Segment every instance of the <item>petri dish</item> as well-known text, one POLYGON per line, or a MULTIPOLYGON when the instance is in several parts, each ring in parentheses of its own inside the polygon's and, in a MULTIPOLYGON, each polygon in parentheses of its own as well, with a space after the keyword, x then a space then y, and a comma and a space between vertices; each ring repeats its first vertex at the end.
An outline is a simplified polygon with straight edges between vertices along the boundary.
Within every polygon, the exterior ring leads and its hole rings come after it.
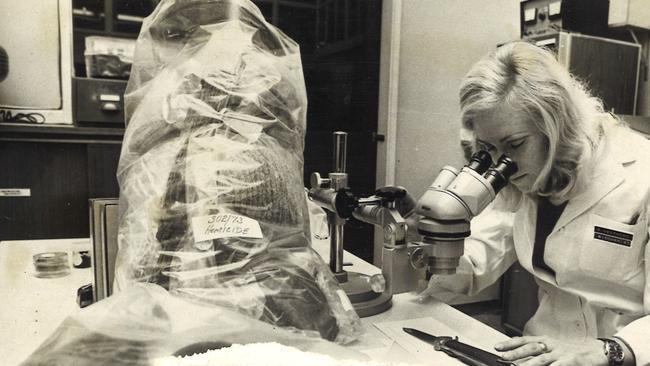
POLYGON ((33 255, 33 262, 35 270, 34 277, 43 278, 57 278, 66 276, 70 274, 70 270, 67 252, 47 252, 43 253, 40 253, 33 255))

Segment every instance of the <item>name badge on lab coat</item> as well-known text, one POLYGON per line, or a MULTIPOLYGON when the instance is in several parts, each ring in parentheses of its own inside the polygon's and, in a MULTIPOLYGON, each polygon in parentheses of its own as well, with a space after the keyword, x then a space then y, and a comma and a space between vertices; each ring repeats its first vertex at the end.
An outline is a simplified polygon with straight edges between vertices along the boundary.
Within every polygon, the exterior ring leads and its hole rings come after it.
POLYGON ((633 240, 633 233, 624 232, 603 227, 599 226, 594 226, 594 234, 593 238, 599 240, 625 246, 630 247, 633 240))

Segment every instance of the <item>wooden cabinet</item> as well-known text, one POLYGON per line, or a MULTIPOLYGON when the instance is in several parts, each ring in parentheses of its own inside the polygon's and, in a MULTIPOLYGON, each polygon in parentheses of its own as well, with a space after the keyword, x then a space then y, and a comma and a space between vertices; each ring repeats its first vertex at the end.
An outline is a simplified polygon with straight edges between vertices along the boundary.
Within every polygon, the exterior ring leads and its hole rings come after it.
POLYGON ((90 128, 55 126, 36 126, 0 124, 0 189, 29 189, 29 196, 0 196, 0 240, 43 239, 89 237, 88 199, 100 197, 118 197, 119 191, 116 176, 117 165, 119 160, 123 130, 111 128, 90 128))
POLYGON ((557 53, 558 61, 587 86, 591 94, 601 99, 606 110, 618 114, 625 114, 632 115, 636 114, 639 70, 641 57, 641 46, 635 43, 613 39, 562 31, 526 38, 530 41, 553 50, 557 53))

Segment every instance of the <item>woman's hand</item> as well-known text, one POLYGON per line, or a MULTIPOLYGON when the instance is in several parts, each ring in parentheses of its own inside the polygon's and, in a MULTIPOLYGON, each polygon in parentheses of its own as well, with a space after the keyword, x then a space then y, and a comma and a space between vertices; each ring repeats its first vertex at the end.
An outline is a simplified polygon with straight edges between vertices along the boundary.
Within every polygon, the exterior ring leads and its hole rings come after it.
POLYGON ((563 365, 574 365, 607 366, 608 362, 607 358, 604 353, 602 340, 590 339, 582 343, 572 343, 542 336, 525 336, 523 337, 515 337, 507 341, 496 344, 495 349, 502 352, 502 359, 514 362, 519 366, 527 366, 550 365, 558 366, 563 365))

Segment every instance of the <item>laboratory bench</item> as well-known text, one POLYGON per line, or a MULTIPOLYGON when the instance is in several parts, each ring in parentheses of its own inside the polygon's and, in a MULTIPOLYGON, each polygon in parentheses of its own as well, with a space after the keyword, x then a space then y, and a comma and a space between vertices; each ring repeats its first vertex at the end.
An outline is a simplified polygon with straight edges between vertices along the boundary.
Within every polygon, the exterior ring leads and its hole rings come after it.
MULTIPOLYGON (((76 251, 90 250, 90 240, 86 238, 72 239, 9 241, 0 242, 0 320, 3 325, 0 331, 0 358, 6 366, 17 365, 29 356, 44 340, 48 338, 68 315, 79 310, 76 301, 77 289, 93 281, 92 268, 70 268, 70 274, 60 278, 36 278, 31 256, 37 253, 59 251, 67 252, 70 260, 76 251)), ((401 327, 414 327, 438 335, 458 336, 461 340, 489 351, 494 343, 507 339, 507 336, 447 304, 433 298, 420 299, 415 293, 404 293, 393 296, 391 308, 382 313, 361 319, 365 332, 359 339, 347 347, 365 354, 374 360, 386 362, 407 362, 442 365, 464 365, 458 361, 404 333, 401 327)), ((348 270, 369 274, 377 273, 379 269, 346 252, 346 262, 352 263, 348 270)), ((315 248, 320 254, 328 248, 315 248)))

